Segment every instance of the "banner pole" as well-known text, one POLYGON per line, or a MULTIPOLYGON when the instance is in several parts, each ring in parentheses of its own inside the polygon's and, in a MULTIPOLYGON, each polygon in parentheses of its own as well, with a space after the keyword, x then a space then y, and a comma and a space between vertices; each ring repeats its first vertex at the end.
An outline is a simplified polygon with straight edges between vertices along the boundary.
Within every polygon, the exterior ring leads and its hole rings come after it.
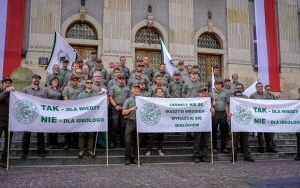
POLYGON ((231 132, 232 136, 232 163, 234 164, 235 163, 235 159, 234 154, 235 154, 234 149, 234 137, 233 132, 231 132))
POLYGON ((109 153, 108 146, 108 129, 106 132, 106 165, 109 166, 109 156, 108 151, 109 153))
POLYGON ((138 161, 138 167, 140 167, 140 153, 139 149, 140 151, 139 140, 139 135, 138 128, 136 129, 137 133, 137 147, 138 161))
POLYGON ((98 136, 98 132, 96 132, 96 136, 94 146, 94 155, 96 155, 96 149, 98 136))
POLYGON ((8 129, 8 140, 7 145, 8 143, 7 148, 7 164, 6 167, 8 171, 9 169, 9 165, 10 151, 10 132, 8 129))
POLYGON ((213 150, 214 150, 213 145, 212 133, 212 129, 210 133, 211 140, 210 138, 211 142, 211 163, 212 165, 214 161, 213 157, 214 159, 213 150))

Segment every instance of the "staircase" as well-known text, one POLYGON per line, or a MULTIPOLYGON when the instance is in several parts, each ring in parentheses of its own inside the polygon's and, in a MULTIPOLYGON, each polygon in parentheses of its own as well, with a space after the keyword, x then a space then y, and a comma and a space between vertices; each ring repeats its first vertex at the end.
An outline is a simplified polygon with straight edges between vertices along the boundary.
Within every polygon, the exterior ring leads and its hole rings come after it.
MULTIPOLYGON (((22 133, 18 133, 14 133, 14 135, 11 147, 10 158, 10 165, 15 166, 31 166, 54 165, 74 165, 72 166, 81 165, 87 165, 106 164, 106 149, 97 149, 97 155, 95 159, 88 158, 80 159, 77 157, 79 150, 75 149, 66 150, 62 149, 55 149, 51 150, 47 149, 47 156, 43 158, 38 157, 36 147, 36 137, 34 133, 31 138, 30 151, 26 160, 20 158, 21 155, 22 133)), ((186 141, 185 135, 181 133, 177 134, 167 133, 165 136, 165 141, 163 145, 166 156, 158 156, 156 150, 153 151, 153 155, 150 157, 145 157, 146 148, 141 148, 140 151, 142 163, 166 163, 189 162, 193 161, 193 141, 186 141)), ((277 146, 278 153, 258 153, 257 138, 250 135, 249 142, 252 157, 256 160, 293 159, 296 154, 296 138, 295 134, 275 134, 275 142, 277 146)), ((109 159, 109 164, 124 164, 124 148, 108 149, 109 159)), ((214 154, 214 161, 231 161, 231 154, 214 154)), ((0 141, 1 152, 4 144, 3 135, 0 141)), ((63 147, 63 136, 59 135, 59 140, 63 147)), ((238 160, 242 160, 244 155, 240 153, 238 155, 238 160)), ((231 148, 231 139, 228 142, 228 148, 231 148)))

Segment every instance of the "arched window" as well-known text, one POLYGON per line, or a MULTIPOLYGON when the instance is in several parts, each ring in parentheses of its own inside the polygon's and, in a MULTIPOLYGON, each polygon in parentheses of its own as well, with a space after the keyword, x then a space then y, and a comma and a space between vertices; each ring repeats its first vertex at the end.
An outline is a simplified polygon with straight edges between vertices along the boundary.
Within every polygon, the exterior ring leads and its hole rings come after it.
POLYGON ((135 38, 135 42, 137 43, 150 44, 160 44, 160 37, 161 37, 159 33, 154 29, 144 27, 140 29, 139 29, 136 34, 135 38))
POLYGON ((77 22, 73 24, 67 29, 66 36, 68 38, 83 39, 92 40, 97 40, 97 33, 95 28, 90 24, 85 22, 83 23, 82 23, 77 22))
POLYGON ((217 37, 214 35, 210 33, 205 33, 203 34, 198 38, 197 47, 202 48, 217 49, 221 49, 221 46, 219 41, 217 37))

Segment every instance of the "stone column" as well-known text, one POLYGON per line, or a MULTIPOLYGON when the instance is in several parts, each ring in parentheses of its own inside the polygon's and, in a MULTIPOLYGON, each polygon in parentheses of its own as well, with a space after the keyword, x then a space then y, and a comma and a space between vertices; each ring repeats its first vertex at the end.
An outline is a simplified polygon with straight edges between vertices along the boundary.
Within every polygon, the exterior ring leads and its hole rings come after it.
POLYGON ((127 63, 129 67, 132 67, 133 65, 131 61, 132 60, 131 39, 131 0, 104 0, 103 33, 103 60, 107 62, 114 61, 119 61, 119 57, 123 55, 127 57, 127 63))
POLYGON ((281 1, 277 1, 278 29, 279 45, 281 72, 281 78, 282 98, 294 98, 298 95, 297 90, 299 87, 300 61, 300 50, 299 45, 300 47, 299 34, 299 25, 298 18, 299 20, 297 9, 297 0, 293 0, 281 1))
POLYGON ((252 67, 251 62, 250 36, 249 19, 249 9, 248 0, 227 0, 227 21, 228 53, 228 65, 226 70, 231 77, 231 74, 236 72, 239 73, 242 82, 247 86, 254 82, 257 76, 252 67))
POLYGON ((196 59, 194 56, 194 21, 193 0, 169 0, 169 49, 171 56, 175 59, 182 59, 186 60, 191 63, 196 63, 196 59))
POLYGON ((31 68, 34 72, 38 72, 44 76, 44 67, 40 68, 39 69, 37 65, 40 57, 50 58, 52 48, 54 39, 54 32, 60 32, 60 28, 61 22, 60 24, 61 12, 61 0, 42 0, 44 1, 36 0, 31 0, 30 15, 29 43, 29 48, 27 52, 26 61, 23 65, 31 68))

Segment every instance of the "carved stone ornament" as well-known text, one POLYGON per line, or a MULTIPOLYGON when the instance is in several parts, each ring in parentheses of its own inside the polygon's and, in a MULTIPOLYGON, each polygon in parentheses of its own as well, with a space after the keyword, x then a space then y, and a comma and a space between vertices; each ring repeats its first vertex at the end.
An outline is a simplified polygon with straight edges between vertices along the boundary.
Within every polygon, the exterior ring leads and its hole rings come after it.
POLYGON ((146 21, 147 27, 152 27, 154 24, 154 16, 150 13, 148 13, 147 20, 146 21))
POLYGON ((79 11, 80 16, 80 20, 82 21, 86 20, 85 19, 86 10, 85 7, 81 7, 79 11))

